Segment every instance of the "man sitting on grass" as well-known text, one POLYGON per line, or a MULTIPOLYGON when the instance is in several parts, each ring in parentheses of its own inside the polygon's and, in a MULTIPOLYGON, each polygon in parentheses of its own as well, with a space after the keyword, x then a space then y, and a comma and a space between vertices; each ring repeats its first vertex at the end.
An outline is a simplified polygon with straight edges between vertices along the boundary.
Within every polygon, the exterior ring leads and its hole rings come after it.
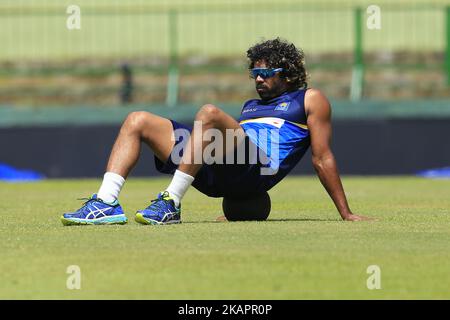
POLYGON ((65 213, 61 218, 64 225, 81 224, 125 224, 127 219, 118 201, 119 193, 128 175, 138 160, 142 141, 155 153, 155 166, 161 173, 173 174, 172 181, 164 191, 160 192, 147 208, 137 212, 135 218, 138 222, 151 225, 181 223, 181 200, 191 185, 206 195, 213 197, 228 197, 259 194, 270 189, 284 178, 300 160, 311 144, 313 165, 321 181, 334 203, 343 220, 352 221, 367 220, 362 216, 353 214, 349 208, 330 145, 331 131, 331 109, 327 98, 317 89, 307 88, 304 54, 292 44, 278 38, 256 44, 247 51, 250 77, 254 79, 257 92, 261 99, 251 99, 244 104, 240 117, 236 120, 216 106, 209 104, 202 106, 196 115, 193 128, 147 112, 133 112, 128 115, 121 128, 112 150, 104 177, 98 193, 93 195, 77 212, 65 213), (210 150, 214 143, 214 153, 210 150))

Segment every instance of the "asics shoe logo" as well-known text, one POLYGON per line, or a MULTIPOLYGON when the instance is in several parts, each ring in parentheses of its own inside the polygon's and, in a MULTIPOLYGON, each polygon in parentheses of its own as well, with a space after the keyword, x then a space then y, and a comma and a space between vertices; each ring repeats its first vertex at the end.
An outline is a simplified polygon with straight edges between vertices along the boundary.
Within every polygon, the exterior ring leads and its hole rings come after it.
POLYGON ((161 221, 165 222, 173 219, 176 217, 176 212, 166 212, 161 220, 161 221))
POLYGON ((98 208, 94 205, 92 206, 97 210, 89 210, 89 213, 87 214, 86 219, 96 219, 103 216, 106 216, 106 211, 113 209, 112 207, 102 208, 104 209, 98 208))

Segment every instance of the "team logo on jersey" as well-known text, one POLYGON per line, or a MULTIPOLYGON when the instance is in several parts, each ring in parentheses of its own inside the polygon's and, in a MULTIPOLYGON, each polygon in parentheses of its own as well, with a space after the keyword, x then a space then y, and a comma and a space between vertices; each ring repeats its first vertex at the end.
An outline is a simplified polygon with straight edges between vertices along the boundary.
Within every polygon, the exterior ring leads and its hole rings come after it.
POLYGON ((246 110, 245 108, 242 112, 242 114, 249 112, 253 112, 257 111, 257 108, 247 108, 246 110))
POLYGON ((289 107, 290 103, 291 102, 281 102, 283 103, 279 103, 275 108, 274 111, 287 111, 289 107))

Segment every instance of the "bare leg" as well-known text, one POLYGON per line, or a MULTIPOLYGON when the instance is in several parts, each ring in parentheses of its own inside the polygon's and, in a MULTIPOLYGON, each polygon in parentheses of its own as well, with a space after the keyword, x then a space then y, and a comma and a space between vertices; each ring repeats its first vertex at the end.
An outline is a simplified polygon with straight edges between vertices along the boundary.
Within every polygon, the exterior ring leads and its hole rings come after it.
POLYGON ((200 109, 195 118, 196 121, 201 121, 201 127, 194 127, 184 153, 180 164, 178 170, 192 176, 195 176, 201 167, 203 163, 194 163, 194 154, 203 154, 203 151, 207 145, 211 143, 210 141, 203 141, 201 134, 210 129, 219 129, 224 138, 223 153, 231 151, 225 149, 227 144, 225 138, 227 129, 235 129, 238 137, 236 141, 230 145, 234 146, 242 142, 245 136, 244 132, 237 121, 229 115, 213 105, 207 104, 200 109))
POLYGON ((140 111, 130 113, 124 122, 114 144, 108 163, 106 171, 115 173, 126 178, 137 162, 139 157, 142 142, 146 143, 152 150, 156 156, 162 161, 166 161, 170 155, 174 142, 171 138, 173 134, 173 128, 170 120, 157 116, 147 112, 140 111))
POLYGON ((171 122, 168 120, 146 112, 133 112, 128 115, 121 128, 113 147, 104 177, 96 198, 92 197, 91 200, 100 201, 111 206, 103 211, 96 207, 96 211, 100 210, 103 215, 101 218, 86 218, 85 211, 70 213, 62 218, 63 224, 67 225, 72 224, 80 224, 80 219, 86 220, 86 222, 91 223, 96 220, 101 224, 119 223, 122 224, 128 222, 123 212, 115 214, 116 210, 122 211, 117 200, 121 189, 127 176, 138 160, 141 147, 141 142, 148 144, 158 158, 163 161, 167 161, 174 144, 172 140, 173 128, 171 122), (105 211, 109 211, 105 216, 105 211))

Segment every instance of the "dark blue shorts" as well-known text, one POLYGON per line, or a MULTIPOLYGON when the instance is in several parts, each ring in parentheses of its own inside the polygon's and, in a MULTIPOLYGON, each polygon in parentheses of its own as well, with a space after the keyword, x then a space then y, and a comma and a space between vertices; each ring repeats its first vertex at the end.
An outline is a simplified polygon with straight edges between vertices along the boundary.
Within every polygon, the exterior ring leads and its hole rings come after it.
MULTIPOLYGON (((247 160, 245 164, 204 164, 198 172, 192 185, 198 190, 208 196, 213 197, 243 197, 262 192, 267 191, 267 182, 268 176, 261 175, 261 165, 258 161, 256 164, 251 164, 247 160)), ((164 163, 155 156, 155 166, 159 172, 172 175, 179 166, 173 162, 171 157, 164 163)), ((174 130, 182 128, 191 132, 192 127, 181 124, 175 121, 171 120, 174 130)), ((175 146, 182 144, 186 144, 188 139, 181 138, 175 141, 175 146)), ((176 148, 181 150, 178 156, 182 156, 182 152, 183 148, 176 148)), ((246 144, 252 143, 247 136, 246 144)), ((250 149, 246 145, 246 150, 250 149)))

